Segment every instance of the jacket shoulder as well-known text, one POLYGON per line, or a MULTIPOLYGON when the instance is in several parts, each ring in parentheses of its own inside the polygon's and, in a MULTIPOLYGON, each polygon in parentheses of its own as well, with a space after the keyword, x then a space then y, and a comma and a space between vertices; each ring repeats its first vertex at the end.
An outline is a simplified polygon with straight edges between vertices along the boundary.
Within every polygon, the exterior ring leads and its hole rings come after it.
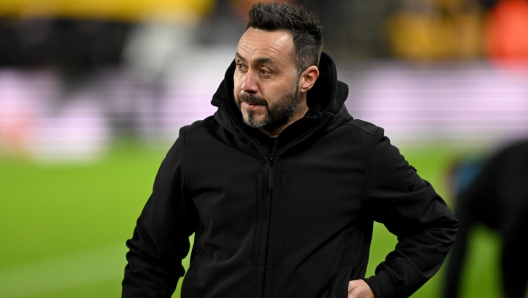
POLYGON ((352 119, 348 121, 344 124, 346 125, 364 132, 370 135, 375 135, 378 130, 381 128, 369 122, 358 119, 352 119))
POLYGON ((217 121, 215 120, 213 116, 210 116, 202 120, 198 120, 189 125, 182 126, 180 130, 180 135, 184 135, 188 133, 192 132, 198 129, 206 127, 215 126, 219 125, 217 121))

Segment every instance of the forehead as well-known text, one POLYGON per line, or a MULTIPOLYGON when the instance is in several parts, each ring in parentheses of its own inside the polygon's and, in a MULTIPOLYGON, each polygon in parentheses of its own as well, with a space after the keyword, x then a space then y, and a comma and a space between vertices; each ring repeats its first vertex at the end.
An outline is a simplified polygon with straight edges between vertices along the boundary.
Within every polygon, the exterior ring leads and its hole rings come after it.
POLYGON ((290 33, 284 30, 274 31, 267 31, 249 27, 241 37, 236 51, 246 59, 253 59, 268 58, 274 61, 280 61, 282 60, 291 61, 293 50, 293 41, 290 33))

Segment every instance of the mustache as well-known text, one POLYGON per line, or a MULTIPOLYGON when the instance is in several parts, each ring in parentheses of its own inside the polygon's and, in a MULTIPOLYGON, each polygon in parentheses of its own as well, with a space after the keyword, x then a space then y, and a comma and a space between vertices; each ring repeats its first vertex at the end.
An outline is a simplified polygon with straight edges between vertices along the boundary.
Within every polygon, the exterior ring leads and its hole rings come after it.
POLYGON ((241 102, 245 102, 248 104, 257 105, 268 106, 268 102, 262 97, 251 94, 245 93, 241 93, 239 96, 239 101, 241 102))

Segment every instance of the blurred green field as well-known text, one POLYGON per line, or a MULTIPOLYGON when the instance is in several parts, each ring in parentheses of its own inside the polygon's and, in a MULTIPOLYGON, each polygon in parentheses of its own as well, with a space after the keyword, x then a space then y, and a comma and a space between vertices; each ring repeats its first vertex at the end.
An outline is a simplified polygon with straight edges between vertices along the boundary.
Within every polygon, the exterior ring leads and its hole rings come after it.
MULTIPOLYGON (((126 253, 125 240, 131 237, 135 222, 150 193, 155 174, 168 146, 163 149, 150 149, 138 142, 124 141, 117 143, 100 161, 84 164, 42 164, 26 160, 0 157, 0 298, 25 297, 29 298, 66 297, 119 297, 126 253)), ((463 297, 500 297, 497 266, 497 236, 484 229, 478 229, 470 244, 469 262, 464 273, 463 297)), ((401 151, 417 169, 420 175, 432 183, 441 195, 450 201, 444 179, 444 174, 454 156, 453 150, 445 148, 425 149, 408 148, 401 151)), ((376 224, 368 274, 372 274, 375 266, 394 246, 395 238, 380 225, 376 224)), ((440 298, 442 276, 441 271, 412 297, 440 298)))

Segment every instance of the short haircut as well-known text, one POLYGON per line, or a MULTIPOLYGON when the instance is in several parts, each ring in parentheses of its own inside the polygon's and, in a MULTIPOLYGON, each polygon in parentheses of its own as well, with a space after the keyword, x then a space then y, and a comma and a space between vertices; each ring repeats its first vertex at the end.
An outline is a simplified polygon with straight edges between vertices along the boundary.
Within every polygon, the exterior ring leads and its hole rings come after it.
POLYGON ((297 71, 299 74, 307 68, 312 65, 318 66, 320 57, 322 50, 323 40, 320 23, 313 14, 309 12, 299 5, 290 5, 286 3, 266 3, 258 2, 253 4, 249 14, 249 19, 246 29, 253 28, 269 31, 273 31, 284 30, 290 32, 294 46, 294 52, 297 71))

